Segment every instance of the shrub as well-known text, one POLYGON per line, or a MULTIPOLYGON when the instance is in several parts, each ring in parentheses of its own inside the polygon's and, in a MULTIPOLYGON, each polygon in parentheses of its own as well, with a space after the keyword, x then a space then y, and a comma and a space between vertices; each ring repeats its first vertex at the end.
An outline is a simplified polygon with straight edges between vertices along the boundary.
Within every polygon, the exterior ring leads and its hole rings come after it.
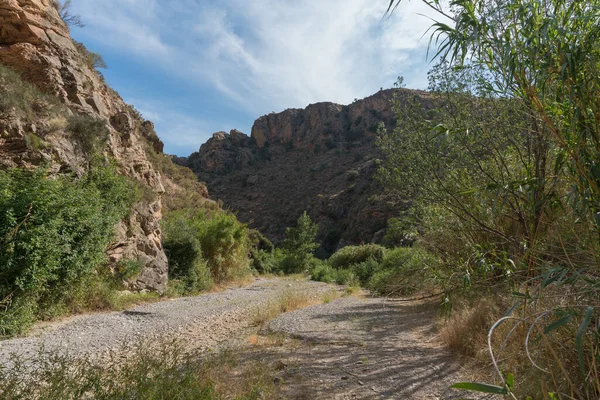
POLYGON ((144 264, 140 261, 136 259, 124 259, 117 263, 114 269, 114 276, 116 280, 120 280, 125 281, 129 280, 137 276, 143 268, 144 264))
POLYGON ((359 176, 359 171, 355 170, 348 170, 346 174, 346 178, 348 181, 352 181, 356 180, 359 176))
POLYGON ((51 118, 48 122, 48 132, 54 132, 64 130, 68 127, 68 122, 65 117, 61 116, 56 116, 58 117, 51 118))
POLYGON ((371 258, 378 262, 383 260, 386 253, 386 249, 380 245, 372 244, 366 244, 368 245, 352 246, 347 246, 339 250, 330 257, 329 262, 334 268, 340 269, 344 268, 345 269, 355 264, 361 263, 371 258))
POLYGON ((73 42, 80 55, 82 56, 83 60, 88 67, 95 70, 100 69, 106 69, 107 66, 103 58, 100 54, 88 50, 84 44, 76 41, 73 42))
POLYGON ((39 150, 45 146, 44 140, 40 138, 40 137, 33 133, 29 133, 25 135, 25 143, 27 148, 31 150, 39 150))
POLYGON ((434 256, 422 249, 418 248, 397 248, 387 252, 382 262, 379 270, 374 273, 369 283, 369 287, 378 294, 387 295, 409 295, 425 288, 431 280, 433 276, 432 272, 436 269, 438 261, 434 256))
POLYGON ((329 283, 333 282, 336 278, 336 270, 332 268, 329 264, 325 263, 318 263, 313 269, 310 275, 310 278, 315 281, 326 282, 324 283, 329 283))
POLYGON ((258 153, 258 156, 260 160, 269 161, 272 159, 272 156, 270 151, 268 147, 264 146, 266 147, 261 148, 258 153))
POLYGON ((80 144, 84 153, 89 156, 99 153, 107 143, 109 138, 109 131, 106 125, 105 121, 86 115, 81 114, 77 114, 68 119, 68 130, 72 133, 72 137, 80 144))
POLYGON ((195 174, 188 168, 174 164, 170 157, 162 153, 157 153, 153 148, 152 143, 146 142, 144 148, 147 157, 153 167, 162 173, 179 186, 186 190, 179 190, 175 191, 168 196, 163 197, 163 204, 167 212, 172 210, 189 209, 199 209, 214 210, 219 208, 217 203, 206 198, 206 185, 198 180, 195 174))
POLYGON ((391 247, 402 246, 410 246, 415 242, 418 236, 417 225, 417 219, 412 211, 407 211, 397 218, 390 218, 388 221, 388 227, 382 242, 387 246, 391 247))
POLYGON ((197 351, 189 352, 181 342, 145 341, 131 348, 131 346, 116 349, 118 354, 128 352, 127 360, 120 357, 104 357, 100 359, 85 356, 76 358, 56 352, 39 352, 27 357, 19 355, 12 358, 14 365, 10 368, 0 369, 0 398, 8 400, 26 399, 31 400, 82 399, 191 399, 198 400, 229 399, 252 399, 275 398, 276 386, 272 377, 276 371, 258 362, 242 364, 233 347, 205 354, 197 351))
POLYGON ((222 212, 215 213, 210 216, 201 211, 195 210, 181 210, 171 212, 164 217, 162 224, 165 236, 164 245, 169 261, 169 268, 173 275, 186 282, 189 291, 200 291, 208 286, 211 278, 218 282, 226 281, 246 275, 249 271, 249 244, 247 228, 237 220, 233 214, 222 212))
POLYGON ((359 128, 353 128, 355 129, 348 130, 344 135, 346 140, 350 142, 352 142, 360 140, 364 138, 365 136, 365 132, 363 129, 359 128))
POLYGON ((380 268, 380 264, 374 257, 370 257, 365 261, 358 263, 352 265, 352 270, 354 274, 357 278, 361 286, 367 286, 372 277, 380 268))
POLYGON ((358 284, 358 280, 355 274, 350 270, 346 270, 340 269, 342 270, 335 270, 336 273, 335 278, 335 282, 340 285, 344 285, 355 286, 358 284))
POLYGON ((124 177, 118 175, 113 165, 105 163, 96 165, 93 171, 78 179, 64 176, 51 180, 43 169, 32 172, 17 169, 0 172, 0 302, 6 310, 0 316, 0 335, 11 335, 20 333, 43 314, 44 308, 63 308, 84 281, 94 274, 95 268, 105 263, 105 249, 113 236, 117 222, 128 213, 135 199, 131 183, 124 177))

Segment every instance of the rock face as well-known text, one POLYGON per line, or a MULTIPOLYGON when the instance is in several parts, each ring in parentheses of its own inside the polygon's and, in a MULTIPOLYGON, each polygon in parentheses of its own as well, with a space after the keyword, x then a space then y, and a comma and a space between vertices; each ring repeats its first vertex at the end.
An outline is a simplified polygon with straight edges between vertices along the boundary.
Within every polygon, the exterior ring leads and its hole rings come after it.
POLYGON ((251 138, 237 131, 217 133, 195 153, 186 158, 177 158, 175 162, 190 167, 202 181, 206 181, 212 196, 221 200, 238 214, 238 218, 256 228, 276 242, 283 238, 286 227, 293 224, 305 209, 320 225, 319 239, 325 252, 330 253, 342 245, 381 241, 388 219, 404 207, 397 200, 386 196, 374 179, 381 154, 375 143, 377 129, 380 122, 390 130, 395 124, 391 101, 396 98, 401 101, 404 96, 428 97, 426 93, 392 88, 346 106, 330 103, 313 104, 304 109, 292 109, 260 117, 253 125, 251 138))
MULTIPOLYGON (((42 92, 55 96, 68 107, 68 113, 76 112, 105 120, 111 132, 105 153, 116 160, 122 173, 139 182, 153 192, 152 200, 143 200, 136 204, 128 219, 121 222, 118 228, 118 237, 107 253, 111 262, 116 263, 123 259, 138 259, 144 266, 139 276, 130 283, 131 289, 150 289, 162 292, 166 287, 168 272, 167 260, 161 244, 162 236, 159 224, 162 209, 161 196, 165 191, 164 186, 177 189, 173 182, 165 182, 166 177, 161 175, 148 159, 148 150, 161 153, 163 146, 155 133, 151 122, 143 120, 139 114, 104 83, 102 76, 90 65, 88 52, 84 47, 71 39, 68 28, 59 16, 55 2, 51 0, 0 0, 0 63, 18 72, 24 80, 38 87, 42 92)), ((43 161, 50 164, 51 172, 73 171, 81 174, 87 166, 86 155, 65 131, 65 122, 44 120, 29 123, 9 112, 0 113, 0 167, 34 167, 43 161), (26 140, 42 126, 45 133, 43 139, 46 144, 43 148, 31 148, 26 140)))

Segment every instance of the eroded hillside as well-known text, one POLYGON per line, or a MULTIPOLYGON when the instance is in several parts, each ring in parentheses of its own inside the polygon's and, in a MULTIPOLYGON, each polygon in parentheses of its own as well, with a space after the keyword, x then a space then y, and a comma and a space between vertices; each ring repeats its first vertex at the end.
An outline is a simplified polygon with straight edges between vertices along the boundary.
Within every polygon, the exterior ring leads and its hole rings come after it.
POLYGON ((292 109, 263 116, 254 123, 250 137, 236 130, 215 133, 198 151, 186 158, 176 158, 175 162, 190 167, 202 181, 207 182, 211 194, 236 212, 241 220, 258 229, 277 243, 283 238, 286 227, 292 225, 304 209, 320 224, 319 239, 325 252, 330 253, 343 245, 382 241, 388 220, 404 207, 403 201, 385 195, 374 179, 381 153, 375 143, 379 123, 390 129, 396 124, 392 107, 393 99, 401 101, 408 95, 426 99, 427 93, 402 89, 381 90, 374 95, 346 106, 330 103, 317 103, 302 109, 292 109))
POLYGON ((105 84, 102 75, 94 69, 93 55, 82 44, 74 41, 70 36, 69 29, 59 15, 57 2, 50 0, 1 0, 0 5, 0 66, 3 72, 0 84, 3 99, 0 103, 0 169, 22 167, 32 170, 38 167, 45 167, 51 175, 83 175, 89 168, 92 156, 91 146, 101 144, 103 156, 115 163, 119 172, 137 183, 142 194, 127 217, 118 226, 116 239, 107 252, 112 266, 122 260, 134 259, 142 264, 141 272, 129 283, 132 289, 152 289, 162 292, 166 287, 168 275, 167 259, 161 243, 162 235, 159 223, 163 212, 165 191, 171 203, 182 197, 200 203, 207 201, 208 195, 204 186, 194 180, 189 171, 174 165, 162 153, 163 145, 154 131, 153 124, 143 119, 135 109, 125 103, 118 94, 105 84), (108 129, 108 138, 99 138, 86 127, 79 130, 74 127, 78 118, 103 121, 98 132, 108 129))

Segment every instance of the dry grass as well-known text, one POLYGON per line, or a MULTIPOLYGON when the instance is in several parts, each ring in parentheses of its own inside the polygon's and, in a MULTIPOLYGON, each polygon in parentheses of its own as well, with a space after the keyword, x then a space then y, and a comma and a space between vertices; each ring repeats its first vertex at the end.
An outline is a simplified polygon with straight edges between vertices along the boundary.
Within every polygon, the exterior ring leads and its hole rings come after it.
POLYGON ((286 290, 275 300, 263 306, 258 307, 255 311, 252 320, 253 325, 260 326, 273 319, 282 313, 289 312, 315 304, 319 304, 319 300, 308 296, 305 292, 294 290, 286 290))
MULTIPOLYGON (((515 394, 519 399, 529 396, 533 398, 550 399, 548 392, 553 391, 558 393, 557 398, 596 398, 596 393, 600 393, 600 375, 588 374, 584 381, 579 369, 577 352, 575 350, 575 337, 580 321, 575 319, 548 334, 543 334, 544 328, 561 316, 550 314, 540 320, 543 311, 555 309, 560 306, 564 293, 553 295, 549 290, 549 297, 515 308, 510 318, 495 328, 491 339, 492 349, 499 368, 503 374, 513 374, 515 379, 515 394)), ((473 304, 465 304, 440 326, 440 338, 453 352, 471 362, 471 369, 475 379, 499 385, 503 384, 493 365, 488 346, 488 334, 493 324, 504 316, 509 307, 504 296, 497 296, 480 300, 473 304)), ((585 354, 600 354, 599 348, 594 348, 593 341, 589 339, 584 350, 585 354)), ((586 361, 590 366, 590 371, 597 367, 589 356, 586 361)))
POLYGON ((451 316, 444 322, 440 329, 440 337, 450 350, 457 354, 464 356, 475 357, 480 354, 487 357, 487 340, 488 330, 499 316, 499 311, 497 306, 489 299, 483 299, 472 305, 464 305, 458 310, 453 312, 451 316))
POLYGON ((48 125, 48 133, 52 133, 60 131, 64 131, 67 127, 68 123, 67 119, 63 116, 59 115, 50 119, 47 123, 48 125))
POLYGON ((27 367, 26 359, 15 357, 13 369, 0 371, 0 398, 10 400, 25 399, 40 400, 73 399, 77 398, 112 399, 130 398, 145 399, 275 399, 277 388, 272 378, 274 369, 259 361, 241 363, 238 348, 223 348, 209 355, 184 353, 181 343, 160 341, 141 343, 132 352, 130 348, 117 351, 104 360, 74 359, 67 356, 38 354, 39 368, 33 370, 27 367), (119 355, 129 353, 126 359, 119 355))

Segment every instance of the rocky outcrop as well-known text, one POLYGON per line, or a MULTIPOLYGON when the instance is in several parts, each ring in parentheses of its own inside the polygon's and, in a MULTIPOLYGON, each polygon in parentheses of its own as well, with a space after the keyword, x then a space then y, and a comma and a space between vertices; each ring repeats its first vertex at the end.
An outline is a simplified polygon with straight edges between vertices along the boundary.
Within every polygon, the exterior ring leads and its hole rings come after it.
POLYGON ((319 239, 325 252, 331 252, 342 245, 381 241, 389 218, 403 208, 403 202, 385 195, 374 179, 381 154, 375 143, 378 126, 382 124, 391 130, 395 124, 391 100, 412 96, 427 99, 426 92, 393 89, 379 91, 374 95, 346 106, 330 103, 313 104, 304 109, 290 109, 260 117, 253 125, 251 137, 233 131, 229 134, 218 132, 195 153, 186 158, 176 158, 176 162, 191 168, 201 180, 207 182, 211 194, 237 213, 238 218, 256 228, 276 242, 283 238, 286 226, 294 224, 299 215, 305 210, 320 224, 319 239))
POLYGON ((202 145, 199 151, 186 158, 184 157, 175 159, 177 163, 187 166, 193 170, 204 171, 214 173, 224 173, 238 167, 245 165, 251 160, 253 156, 251 151, 254 147, 254 140, 238 130, 234 129, 229 134, 225 132, 215 132, 210 139, 202 145))
MULTIPOLYGON (((24 80, 38 87, 42 92, 55 96, 65 105, 67 116, 73 112, 90 115, 105 120, 110 132, 106 154, 116 160, 122 173, 142 184, 155 194, 137 204, 127 220, 122 221, 118 229, 118 236, 108 253, 111 262, 116 263, 123 259, 138 259, 144 266, 139 276, 130 283, 131 288, 163 291, 166 287, 168 272, 167 260, 161 244, 162 236, 159 224, 162 211, 161 195, 165 192, 164 178, 148 159, 148 150, 161 153, 164 146, 157 137, 151 122, 146 121, 115 92, 105 84, 102 77, 89 62, 89 55, 85 47, 71 40, 68 28, 61 19, 54 0, 0 0, 0 62, 18 72, 24 80)), ((6 112, 0 116, 0 165, 7 167, 23 166, 28 167, 36 166, 45 161, 53 172, 74 171, 80 173, 86 168, 86 154, 69 137, 65 129, 65 120, 59 121, 42 118, 38 121, 28 122, 16 115, 6 112), (44 146, 31 146, 28 142, 39 129, 43 131, 44 146)), ((168 182, 168 187, 177 187, 172 182, 168 182)))

